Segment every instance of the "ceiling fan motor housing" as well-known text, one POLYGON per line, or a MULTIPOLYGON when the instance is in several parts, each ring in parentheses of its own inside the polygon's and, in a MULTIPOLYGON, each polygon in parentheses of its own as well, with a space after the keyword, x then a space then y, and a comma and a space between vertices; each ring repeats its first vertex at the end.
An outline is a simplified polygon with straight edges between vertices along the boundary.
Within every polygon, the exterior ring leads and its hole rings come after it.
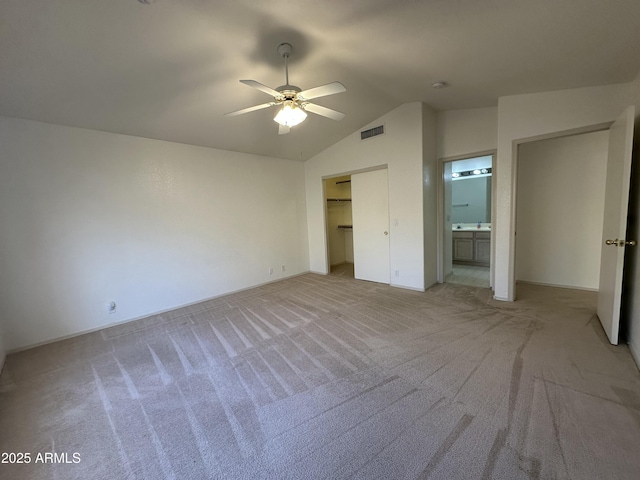
POLYGON ((292 100, 296 99, 297 94, 302 91, 301 88, 293 85, 284 85, 276 88, 275 90, 279 92, 283 96, 285 100, 292 100))

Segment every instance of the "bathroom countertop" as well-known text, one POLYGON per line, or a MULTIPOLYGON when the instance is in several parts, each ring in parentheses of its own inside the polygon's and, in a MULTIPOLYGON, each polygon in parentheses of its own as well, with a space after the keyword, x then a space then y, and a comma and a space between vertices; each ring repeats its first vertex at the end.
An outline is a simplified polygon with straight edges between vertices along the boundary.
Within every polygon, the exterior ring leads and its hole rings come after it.
POLYGON ((472 231, 487 232, 491 232, 491 228, 487 227, 483 227, 479 228, 475 227, 465 227, 459 228, 453 227, 452 230, 454 232, 467 232, 472 231))

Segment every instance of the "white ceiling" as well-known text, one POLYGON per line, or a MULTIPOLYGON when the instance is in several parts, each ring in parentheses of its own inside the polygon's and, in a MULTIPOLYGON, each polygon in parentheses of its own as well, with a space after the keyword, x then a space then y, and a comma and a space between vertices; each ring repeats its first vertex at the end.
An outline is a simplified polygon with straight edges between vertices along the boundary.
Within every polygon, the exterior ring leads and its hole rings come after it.
POLYGON ((640 0, 268 0, 156 0, 147 6, 135 0, 1 0, 0 5, 0 114, 92 129, 291 159, 305 160, 404 102, 422 101, 439 110, 495 106, 499 96, 632 81, 640 70, 640 0), (290 82, 304 89, 338 80, 348 88, 346 93, 317 99, 315 103, 347 113, 346 119, 337 122, 310 114, 308 119, 288 135, 278 136, 274 108, 229 118, 222 114, 268 101, 270 97, 237 81, 251 78, 274 88, 285 83, 283 64, 275 49, 282 41, 291 43, 294 49, 290 63, 290 82), (451 86, 438 90, 430 87, 435 81, 446 81, 451 86))

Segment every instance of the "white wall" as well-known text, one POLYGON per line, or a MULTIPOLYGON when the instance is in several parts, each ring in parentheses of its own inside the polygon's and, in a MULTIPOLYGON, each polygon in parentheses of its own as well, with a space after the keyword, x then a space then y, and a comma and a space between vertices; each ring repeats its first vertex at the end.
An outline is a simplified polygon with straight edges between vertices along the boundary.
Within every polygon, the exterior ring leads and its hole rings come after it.
POLYGON ((600 260, 608 138, 608 131, 592 133, 532 142, 520 145, 518 153, 516 235, 516 279, 529 282, 597 290, 599 285, 600 260))
MULTIPOLYGON (((497 107, 486 107, 488 108, 465 109, 442 111, 437 113, 437 155, 440 160, 469 157, 479 153, 494 151, 497 147, 497 135, 498 113, 497 107)), ((446 219, 451 213, 449 206, 449 211, 443 211, 442 218, 444 231, 442 237, 443 244, 442 248, 443 256, 443 279, 452 272, 452 241, 451 232, 446 219)), ((444 194, 449 196, 443 204, 450 205, 450 183, 443 188, 444 194)), ((451 164, 447 167, 443 167, 442 171, 451 171, 451 164)))
POLYGON ((0 118, 0 225, 0 317, 5 319, 6 348, 13 349, 101 327, 303 272, 308 270, 303 167, 302 163, 15 119, 0 118), (106 304, 113 299, 117 304, 116 314, 106 314, 106 304))
POLYGON ((322 189, 322 178, 360 171, 383 165, 388 165, 390 228, 390 271, 399 270, 399 277, 391 276, 391 284, 424 290, 425 284, 424 265, 423 214, 423 185, 422 104, 417 102, 402 105, 362 129, 373 127, 384 123, 386 134, 361 141, 359 130, 305 162, 305 176, 307 209, 310 270, 321 273, 327 273, 324 199, 322 189))
POLYGON ((495 150, 497 146, 497 135, 498 113, 497 107, 440 111, 437 115, 438 128, 437 133, 438 158, 442 159, 446 158, 459 157, 480 152, 495 150))
POLYGON ((437 120, 437 113, 429 106, 422 104, 422 128, 423 206, 424 266, 424 287, 428 288, 436 283, 438 279, 438 212, 437 208, 439 191, 438 184, 443 181, 438 176, 437 131, 438 127, 437 120))
POLYGON ((515 161, 518 144, 531 140, 554 136, 561 132, 585 131, 596 125, 601 125, 615 120, 629 104, 637 104, 640 100, 637 95, 637 81, 632 83, 503 97, 499 99, 498 110, 498 142, 497 169, 493 177, 496 184, 495 215, 493 228, 495 240, 495 270, 494 291, 495 299, 513 301, 515 297, 515 212, 514 206, 515 186, 515 161))

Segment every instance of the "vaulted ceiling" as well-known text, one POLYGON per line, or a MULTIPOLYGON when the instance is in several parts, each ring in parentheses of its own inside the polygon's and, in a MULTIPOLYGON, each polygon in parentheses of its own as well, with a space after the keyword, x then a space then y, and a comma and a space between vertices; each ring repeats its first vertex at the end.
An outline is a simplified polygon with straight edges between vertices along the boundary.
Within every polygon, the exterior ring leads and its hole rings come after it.
POLYGON ((298 160, 307 159, 404 102, 423 101, 438 110, 495 106, 499 96, 632 81, 640 70, 640 0, 323 0, 150 0, 150 5, 134 0, 5 0, 0 3, 0 115, 22 118, 124 134, 298 160), (285 83, 283 61, 275 49, 284 41, 293 44, 289 82, 305 89, 334 81, 343 82, 348 92, 316 100, 318 104, 344 112, 347 118, 339 122, 312 115, 288 135, 278 136, 274 107, 236 117, 223 117, 224 113, 270 101, 270 97, 237 81, 251 78, 274 88, 285 83), (446 81, 449 87, 433 90, 432 83, 446 81))

